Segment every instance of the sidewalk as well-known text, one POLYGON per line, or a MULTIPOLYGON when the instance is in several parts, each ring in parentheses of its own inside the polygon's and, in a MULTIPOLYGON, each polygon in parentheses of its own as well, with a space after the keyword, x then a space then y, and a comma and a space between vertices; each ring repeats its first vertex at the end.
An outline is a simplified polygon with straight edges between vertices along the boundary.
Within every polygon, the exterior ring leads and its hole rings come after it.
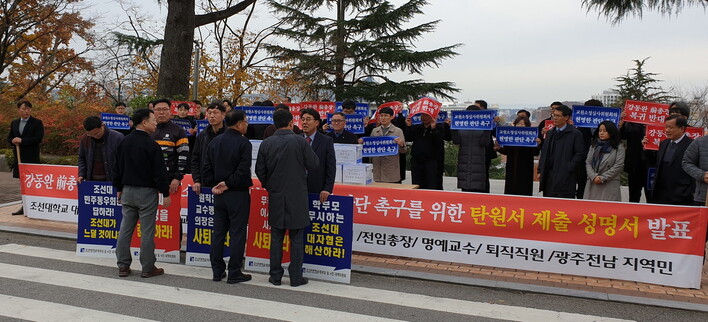
MULTIPOLYGON (((362 253, 354 253, 353 258, 353 270, 362 272, 418 279, 426 279, 446 282, 551 294, 660 306, 703 311, 708 312, 708 265, 704 265, 701 289, 685 289, 627 281, 509 269, 426 260, 362 253)), ((10 214, 19 207, 19 203, 7 204, 7 200, 18 201, 20 198, 17 179, 11 179, 11 175, 1 172, 0 178, 0 231, 16 232, 72 239, 76 238, 76 223, 70 223, 31 219, 21 216, 13 216, 10 214), (17 191, 13 192, 13 183, 17 191)))

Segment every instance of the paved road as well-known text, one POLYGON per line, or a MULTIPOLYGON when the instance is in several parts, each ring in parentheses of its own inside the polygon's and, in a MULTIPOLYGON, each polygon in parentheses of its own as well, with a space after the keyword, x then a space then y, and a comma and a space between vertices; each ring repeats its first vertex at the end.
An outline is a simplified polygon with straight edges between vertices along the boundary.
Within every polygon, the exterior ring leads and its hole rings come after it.
POLYGON ((181 321, 210 319, 227 320, 363 321, 390 320, 429 321, 481 321, 502 320, 525 321, 617 321, 623 319, 649 321, 706 321, 706 313, 511 291, 354 273, 351 286, 313 281, 307 285, 297 288, 269 285, 266 275, 254 274, 253 281, 238 285, 210 282, 210 269, 162 263, 167 275, 142 280, 136 273, 127 278, 118 278, 113 258, 88 258, 75 256, 75 244, 71 241, 6 233, 0 234, 0 318, 35 320, 162 320, 181 321))

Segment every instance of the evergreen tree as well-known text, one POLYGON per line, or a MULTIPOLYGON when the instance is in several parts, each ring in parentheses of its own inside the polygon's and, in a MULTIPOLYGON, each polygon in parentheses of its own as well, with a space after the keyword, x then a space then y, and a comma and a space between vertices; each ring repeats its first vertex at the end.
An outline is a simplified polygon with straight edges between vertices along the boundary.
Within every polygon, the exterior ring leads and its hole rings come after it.
POLYGON ((385 0, 289 0, 279 1, 271 0, 270 4, 277 13, 281 14, 285 24, 276 30, 276 34, 287 38, 299 44, 298 48, 269 45, 267 50, 279 57, 292 59, 297 63, 292 71, 298 78, 311 85, 309 93, 304 93, 307 99, 317 100, 322 99, 355 99, 371 102, 380 102, 397 100, 404 101, 414 100, 423 95, 428 95, 450 99, 450 94, 459 91, 452 82, 429 83, 419 79, 397 82, 386 76, 395 71, 403 71, 420 75, 425 67, 438 67, 441 60, 458 55, 454 50, 459 44, 426 51, 414 51, 414 42, 424 34, 433 31, 438 21, 434 21, 407 28, 402 27, 415 16, 423 13, 422 8, 428 2, 424 0, 411 0, 397 7, 385 0), (334 9, 335 18, 314 16, 324 8, 334 9))
POLYGON ((614 23, 618 23, 623 19, 631 15, 642 17, 644 10, 655 10, 666 15, 678 14, 684 7, 690 7, 695 6, 704 8, 708 7, 708 1, 704 0, 583 0, 583 6, 590 10, 597 9, 600 15, 604 15, 614 23))
POLYGON ((624 106, 625 100, 633 100, 665 103, 674 98, 658 84, 662 81, 654 78, 660 74, 645 71, 644 66, 649 57, 642 60, 633 60, 635 67, 628 70, 626 75, 615 78, 618 83, 616 89, 621 97, 618 100, 619 106, 624 106))

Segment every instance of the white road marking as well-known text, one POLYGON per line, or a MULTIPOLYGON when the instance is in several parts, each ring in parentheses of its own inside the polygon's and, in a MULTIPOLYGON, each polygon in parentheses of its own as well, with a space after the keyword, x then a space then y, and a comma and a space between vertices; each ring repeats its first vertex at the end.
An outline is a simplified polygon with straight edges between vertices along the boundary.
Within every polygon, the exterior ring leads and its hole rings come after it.
POLYGON ((156 321, 152 320, 144 319, 113 313, 84 308, 38 300, 24 298, 0 294, 0 316, 32 321, 100 321, 104 322, 119 321, 156 321))
MULTIPOLYGON (((546 322, 550 320, 578 322, 587 321, 632 321, 605 317, 514 306, 436 297, 424 295, 330 283, 315 281, 311 281, 307 286, 295 288, 287 288, 288 290, 309 293, 333 296, 429 310, 466 315, 516 321, 531 321, 546 322)), ((0 245, 0 252, 80 263, 111 267, 115 267, 115 260, 106 258, 78 257, 75 252, 12 244, 0 245)), ((165 268, 166 274, 188 277, 210 279, 211 275, 211 269, 207 268, 177 264, 159 263, 165 268)), ((263 287, 276 287, 267 282, 268 275, 254 274, 254 279, 247 284, 263 287)))

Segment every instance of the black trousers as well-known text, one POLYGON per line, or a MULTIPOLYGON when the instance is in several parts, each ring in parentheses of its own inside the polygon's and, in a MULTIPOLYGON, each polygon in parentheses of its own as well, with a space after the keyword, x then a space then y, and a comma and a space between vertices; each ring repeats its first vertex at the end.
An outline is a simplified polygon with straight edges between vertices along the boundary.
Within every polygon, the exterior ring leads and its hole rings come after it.
POLYGON ((227 233, 229 234, 230 257, 228 265, 228 278, 233 278, 242 274, 241 270, 244 255, 246 238, 246 229, 248 221, 250 208, 250 195, 248 191, 226 191, 220 195, 215 195, 214 202, 214 217, 212 241, 210 253, 210 259, 214 277, 220 277, 227 267, 224 260, 224 249, 227 233))
MULTIPOLYGON (((304 229, 287 229, 290 238, 290 264, 288 270, 291 283, 294 281, 300 281, 302 278, 302 270, 304 254, 304 229)), ((280 280, 284 274, 284 270, 282 266, 283 242, 286 230, 286 229, 281 229, 271 226, 270 262, 270 268, 269 273, 272 278, 276 280, 280 280)))
POLYGON ((641 198, 642 189, 644 190, 645 196, 648 203, 651 203, 653 200, 650 191, 646 185, 647 178, 647 174, 648 168, 643 164, 641 164, 632 168, 633 171, 627 172, 628 178, 629 202, 633 202, 638 203, 641 198))
POLYGON ((412 175, 412 184, 419 185, 419 189, 424 189, 443 190, 443 176, 442 165, 437 160, 421 161, 411 159, 412 175))

